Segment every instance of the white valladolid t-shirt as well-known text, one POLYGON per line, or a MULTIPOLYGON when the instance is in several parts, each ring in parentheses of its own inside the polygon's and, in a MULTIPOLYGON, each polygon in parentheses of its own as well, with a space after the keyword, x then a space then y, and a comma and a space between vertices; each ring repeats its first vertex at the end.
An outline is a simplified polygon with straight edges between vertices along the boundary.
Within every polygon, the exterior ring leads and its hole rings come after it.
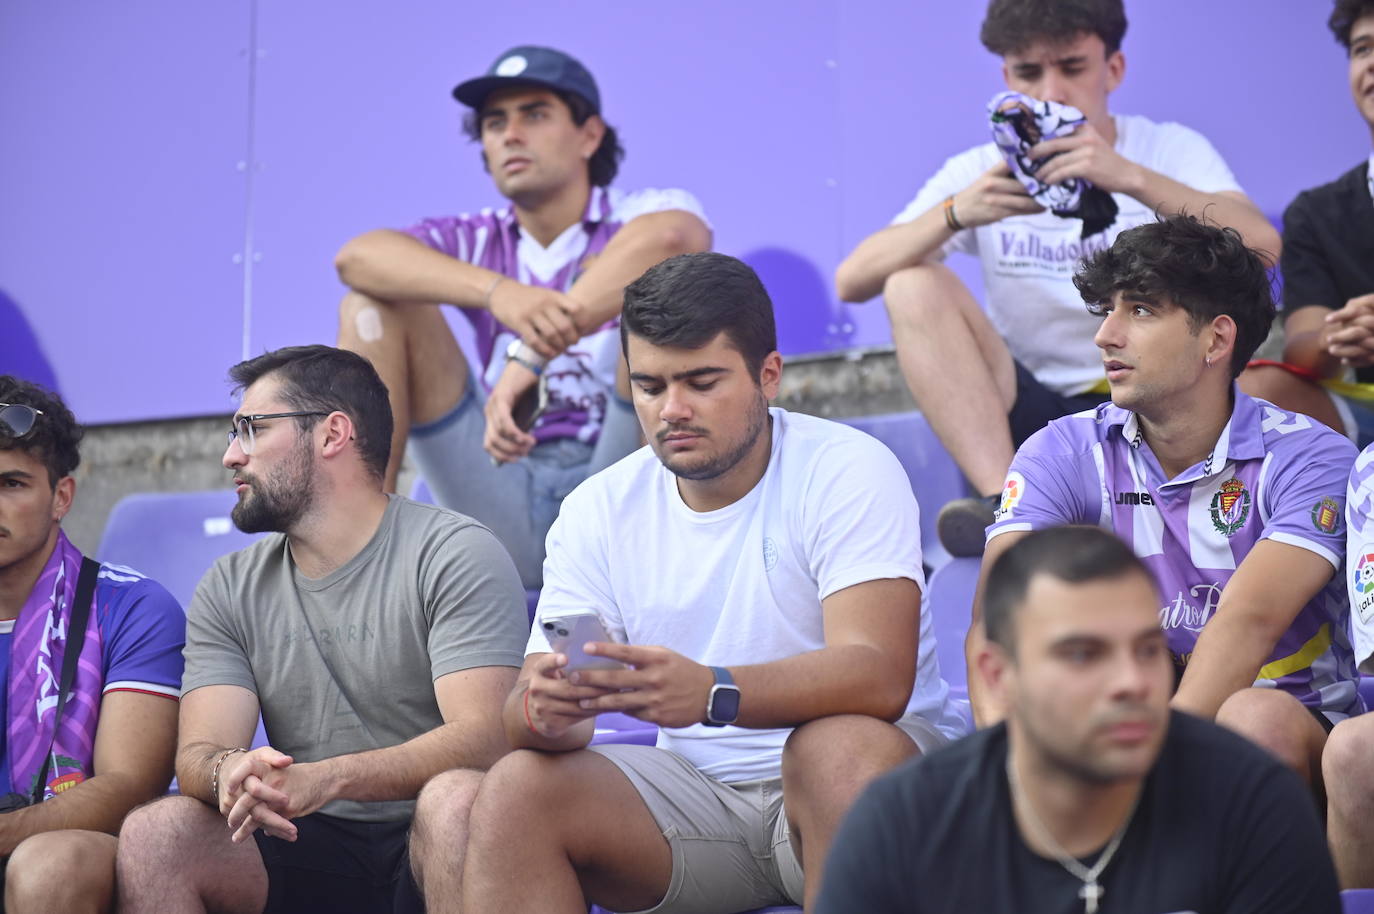
MULTIPOLYGON (((894 455, 878 441, 845 425, 772 408, 772 451, 765 475, 743 499, 714 512, 694 512, 680 498, 675 477, 647 446, 583 483, 567 497, 549 535, 538 617, 580 607, 597 609, 613 639, 639 645, 667 647, 703 664, 727 667, 773 661, 824 647, 821 600, 839 590, 875 579, 908 578, 923 586, 918 507, 907 477, 894 455)), ((658 746, 678 752, 706 774, 728 783, 779 776, 782 745, 791 730, 695 726, 659 731, 658 746)), ((952 739, 962 734, 962 722, 946 700, 948 687, 940 677, 928 613, 923 605, 916 681, 907 714, 920 715, 952 739)), ((550 648, 536 619, 526 653, 547 652, 550 648)))
MULTIPOLYGON (((1155 220, 1154 212, 1136 199, 1119 193, 1112 195, 1119 209, 1114 224, 1102 232, 1082 240, 1080 220, 1061 218, 1049 212, 1019 216, 956 233, 942 248, 941 257, 955 251, 975 255, 981 260, 986 292, 986 312, 1016 359, 1046 385, 1066 395, 1084 392, 1103 379, 1100 354, 1092 341, 1100 320, 1088 314, 1071 279, 1083 257, 1107 248, 1122 231, 1155 220)), ((1176 123, 1155 123, 1141 116, 1115 115, 1117 153, 1127 159, 1201 192, 1242 191, 1227 165, 1209 141, 1196 131, 1176 123)), ((961 191, 1004 158, 991 141, 949 159, 892 223, 910 222, 951 195, 961 191)))

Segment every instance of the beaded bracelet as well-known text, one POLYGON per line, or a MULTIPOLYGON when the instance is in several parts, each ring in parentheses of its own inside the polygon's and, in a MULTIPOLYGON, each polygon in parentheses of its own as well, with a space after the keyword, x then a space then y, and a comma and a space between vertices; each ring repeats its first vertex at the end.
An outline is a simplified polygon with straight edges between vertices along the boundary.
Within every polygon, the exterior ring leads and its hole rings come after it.
POLYGON ((245 748, 230 748, 221 752, 213 767, 212 774, 212 790, 215 804, 218 805, 220 801, 219 781, 221 768, 223 764, 229 756, 235 753, 247 753, 249 750, 245 748))
POLYGON ((958 232, 964 228, 963 224, 958 220, 955 208, 955 203, 954 196, 952 194, 943 202, 942 207, 944 218, 948 228, 953 232, 958 232))

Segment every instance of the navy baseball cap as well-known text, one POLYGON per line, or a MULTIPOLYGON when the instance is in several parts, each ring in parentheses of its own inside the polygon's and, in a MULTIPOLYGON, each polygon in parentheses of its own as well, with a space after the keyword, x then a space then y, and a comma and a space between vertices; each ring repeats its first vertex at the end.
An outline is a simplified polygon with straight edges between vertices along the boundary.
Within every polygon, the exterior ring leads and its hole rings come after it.
POLYGON ((452 94, 461 103, 478 110, 492 91, 510 86, 535 85, 576 94, 589 103, 592 113, 600 114, 600 101, 598 88, 591 74, 578 60, 563 52, 551 48, 536 46, 518 46, 507 51, 498 57, 484 76, 465 81, 456 87, 452 94))

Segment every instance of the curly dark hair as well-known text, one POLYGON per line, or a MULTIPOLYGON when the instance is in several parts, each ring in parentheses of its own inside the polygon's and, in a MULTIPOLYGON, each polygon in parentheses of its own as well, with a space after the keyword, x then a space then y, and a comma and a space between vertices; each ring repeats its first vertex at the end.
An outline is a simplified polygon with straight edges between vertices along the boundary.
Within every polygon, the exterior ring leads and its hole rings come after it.
MULTIPOLYGON (((619 164, 624 159, 625 151, 621 146, 616 129, 605 123, 605 132, 599 145, 588 162, 590 184, 594 186, 605 187, 610 185, 618 172, 619 164)), ((580 127, 593 115, 591 105, 580 95, 555 89, 549 89, 569 108, 574 124, 580 127)), ((481 110, 471 110, 464 114, 463 129, 468 138, 475 142, 481 139, 481 110)), ((484 169, 489 171, 483 152, 481 156, 484 169)))
POLYGON ((1328 20, 1328 25, 1336 39, 1348 52, 1350 48, 1351 32, 1355 23, 1363 17, 1374 14, 1374 0, 1336 0, 1333 10, 1328 20))
MULTIPOLYGON (((343 411, 353 420, 356 444, 365 466, 375 478, 383 479, 390 454, 393 420, 387 388, 369 361, 356 353, 323 345, 303 345, 277 349, 234 365, 228 373, 237 393, 271 373, 279 377, 281 398, 294 410, 328 412, 343 411)), ((294 419, 302 430, 310 429, 319 417, 304 416, 294 419)))
POLYGON ((1230 365, 1233 378, 1239 375, 1270 330, 1275 314, 1273 292, 1263 254, 1246 246, 1239 232, 1232 230, 1181 212, 1122 232, 1113 244, 1081 264, 1073 280, 1090 312, 1098 315, 1116 292, 1128 292, 1152 299, 1167 298, 1187 312, 1194 333, 1219 315, 1229 315, 1236 323, 1237 335, 1230 365))
POLYGON ((1121 0, 990 0, 980 34, 983 45, 991 52, 999 56, 1022 51, 1037 41, 1046 40, 1053 44, 1066 42, 1083 33, 1096 34, 1102 41, 1108 56, 1119 50, 1127 27, 1127 21, 1121 0))
POLYGON ((59 480, 72 474, 80 462, 79 444, 85 432, 59 395, 37 384, 9 375, 0 375, 0 403, 26 405, 41 411, 31 431, 19 438, 12 438, 0 433, 0 450, 19 450, 40 459, 47 469, 50 485, 54 490, 59 480))

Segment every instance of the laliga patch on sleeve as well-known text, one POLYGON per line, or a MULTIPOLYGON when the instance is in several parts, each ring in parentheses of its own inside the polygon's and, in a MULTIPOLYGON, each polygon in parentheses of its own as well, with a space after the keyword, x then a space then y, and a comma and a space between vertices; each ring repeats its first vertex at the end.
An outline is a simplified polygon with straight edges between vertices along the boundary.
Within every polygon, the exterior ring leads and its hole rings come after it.
POLYGON ((1364 542, 1355 554, 1359 556, 1350 563, 1350 596, 1352 607, 1358 613, 1361 623, 1368 623, 1374 612, 1374 542, 1364 542))
POLYGON ((1311 512, 1311 520, 1314 527, 1317 531, 1327 534, 1333 534, 1339 526, 1341 517, 1340 504, 1332 497, 1328 496, 1322 498, 1313 505, 1311 512))
POLYGON ((1000 503, 996 513, 996 519, 1001 520, 1012 515, 1015 508, 1023 498, 1026 490, 1026 483, 1023 475, 1016 471, 1010 471, 1003 487, 1000 503))

